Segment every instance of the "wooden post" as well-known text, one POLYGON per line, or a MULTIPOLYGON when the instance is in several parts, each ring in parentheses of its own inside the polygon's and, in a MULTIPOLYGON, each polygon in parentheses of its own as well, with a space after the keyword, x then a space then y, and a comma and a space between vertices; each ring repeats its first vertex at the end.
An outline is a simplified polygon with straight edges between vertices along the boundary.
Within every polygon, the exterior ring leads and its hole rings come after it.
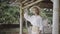
POLYGON ((23 17, 22 5, 20 3, 20 34, 22 34, 22 29, 23 17))
POLYGON ((59 0, 54 0, 53 3, 53 25, 52 34, 59 34, 59 0))
POLYGON ((27 24, 27 20, 25 20, 26 23, 25 24, 26 28, 28 28, 27 24))

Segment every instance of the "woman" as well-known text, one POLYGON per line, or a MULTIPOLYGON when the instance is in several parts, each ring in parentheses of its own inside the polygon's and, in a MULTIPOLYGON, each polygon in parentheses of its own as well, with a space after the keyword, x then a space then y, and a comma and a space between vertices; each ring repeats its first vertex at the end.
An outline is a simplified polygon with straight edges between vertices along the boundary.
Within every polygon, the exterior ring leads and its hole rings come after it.
POLYGON ((33 24, 32 29, 32 34, 40 34, 42 30, 43 26, 42 28, 42 17, 40 15, 40 10, 38 6, 34 6, 30 8, 30 11, 35 15, 29 16, 27 11, 26 13, 25 11, 24 18, 30 22, 31 22, 32 26, 33 24))

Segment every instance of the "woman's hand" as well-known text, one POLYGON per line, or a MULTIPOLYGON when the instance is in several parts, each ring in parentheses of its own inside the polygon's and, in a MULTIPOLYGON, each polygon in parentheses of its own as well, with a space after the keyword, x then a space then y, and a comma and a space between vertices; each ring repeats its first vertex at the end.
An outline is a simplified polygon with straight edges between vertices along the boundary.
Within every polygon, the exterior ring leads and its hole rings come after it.
POLYGON ((25 8, 24 13, 28 13, 28 10, 26 9, 25 8))

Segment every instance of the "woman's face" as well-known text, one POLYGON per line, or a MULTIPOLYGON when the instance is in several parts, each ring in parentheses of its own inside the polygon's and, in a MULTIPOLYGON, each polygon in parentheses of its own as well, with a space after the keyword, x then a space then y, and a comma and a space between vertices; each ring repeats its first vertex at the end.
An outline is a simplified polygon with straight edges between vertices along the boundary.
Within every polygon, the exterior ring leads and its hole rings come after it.
POLYGON ((33 14, 39 14, 39 10, 37 8, 33 8, 32 10, 33 14))

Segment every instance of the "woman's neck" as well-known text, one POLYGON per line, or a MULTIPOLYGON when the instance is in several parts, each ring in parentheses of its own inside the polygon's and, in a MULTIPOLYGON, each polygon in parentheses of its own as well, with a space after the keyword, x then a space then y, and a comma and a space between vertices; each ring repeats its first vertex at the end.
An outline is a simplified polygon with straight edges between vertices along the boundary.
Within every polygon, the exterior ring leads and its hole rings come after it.
POLYGON ((37 16, 40 14, 35 14, 37 16))

